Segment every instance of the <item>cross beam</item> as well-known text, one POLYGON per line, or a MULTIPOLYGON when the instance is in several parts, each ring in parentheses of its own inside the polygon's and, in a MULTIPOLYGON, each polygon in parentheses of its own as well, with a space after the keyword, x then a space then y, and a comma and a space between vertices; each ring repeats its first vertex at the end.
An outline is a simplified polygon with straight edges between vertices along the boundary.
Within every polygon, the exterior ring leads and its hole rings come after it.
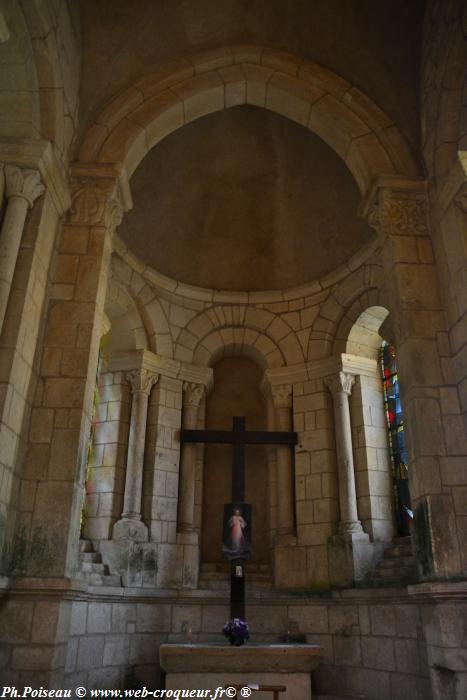
MULTIPOLYGON (((233 420, 233 431, 221 430, 203 430, 181 429, 181 443, 232 444, 232 503, 242 503, 245 498, 245 451, 246 445, 288 445, 292 447, 298 442, 296 433, 283 431, 247 431, 245 427, 245 418, 236 416, 233 420)), ((235 572, 235 561, 232 566, 230 603, 231 611, 231 617, 245 618, 245 576, 238 577, 235 572)))

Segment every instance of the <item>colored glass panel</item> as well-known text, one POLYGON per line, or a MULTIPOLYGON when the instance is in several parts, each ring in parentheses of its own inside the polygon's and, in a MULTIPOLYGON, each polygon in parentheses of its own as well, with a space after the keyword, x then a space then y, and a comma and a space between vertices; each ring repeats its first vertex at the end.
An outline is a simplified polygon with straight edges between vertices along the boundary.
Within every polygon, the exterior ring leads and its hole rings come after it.
POLYGON ((401 404, 396 350, 394 346, 389 343, 384 342, 381 348, 380 359, 385 409, 388 431, 389 450, 392 468, 398 534, 401 536, 410 534, 409 525, 411 509, 408 482, 408 458, 405 439, 403 410, 401 404))

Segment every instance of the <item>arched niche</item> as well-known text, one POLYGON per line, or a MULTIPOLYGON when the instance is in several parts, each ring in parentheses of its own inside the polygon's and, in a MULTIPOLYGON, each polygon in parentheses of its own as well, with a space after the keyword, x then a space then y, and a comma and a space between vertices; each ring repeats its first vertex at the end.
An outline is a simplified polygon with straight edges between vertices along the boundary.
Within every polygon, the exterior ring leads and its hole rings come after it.
POLYGON ((125 288, 115 280, 110 279, 104 309, 110 324, 101 342, 102 352, 108 355, 119 351, 145 349, 149 349, 146 329, 133 299, 125 288))
POLYGON ((380 331, 389 314, 388 310, 381 306, 372 306, 361 313, 356 320, 353 325, 348 336, 346 347, 346 352, 350 354, 372 359, 377 360, 381 346, 383 338, 380 331))
MULTIPOLYGON (((220 359, 214 366, 214 386, 206 401, 206 429, 232 429, 232 416, 245 416, 247 430, 267 430, 267 404, 259 388, 263 373, 261 367, 250 358, 243 356, 231 356, 220 359)), ((221 550, 223 511, 224 504, 231 502, 231 482, 232 448, 228 445, 205 445, 202 493, 201 559, 203 563, 220 565, 224 561, 221 550)), ((245 475, 246 489, 246 502, 253 505, 253 524, 252 539, 253 545, 252 564, 265 567, 270 561, 270 514, 269 479, 268 448, 264 446, 247 446, 245 475)))
POLYGON ((355 383, 350 399, 353 439, 354 461, 358 512, 364 528, 370 535, 374 541, 390 541, 395 533, 393 481, 388 443, 388 437, 380 365, 380 352, 386 329, 389 323, 389 312, 384 306, 374 305, 359 313, 348 334, 345 350, 349 355, 371 361, 375 364, 365 363, 369 370, 357 374, 355 383))

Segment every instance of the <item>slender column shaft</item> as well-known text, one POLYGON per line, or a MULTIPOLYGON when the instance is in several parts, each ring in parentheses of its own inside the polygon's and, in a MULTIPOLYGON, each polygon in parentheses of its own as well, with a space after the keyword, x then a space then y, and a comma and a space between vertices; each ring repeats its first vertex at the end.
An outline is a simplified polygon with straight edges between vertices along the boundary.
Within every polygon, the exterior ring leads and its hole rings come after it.
POLYGON ((340 371, 339 374, 326 380, 326 384, 330 390, 333 398, 336 446, 338 469, 340 516, 339 532, 343 534, 350 532, 362 532, 362 527, 358 518, 356 494, 354 470, 349 402, 349 396, 355 380, 355 376, 340 371))
POLYGON ((114 526, 114 538, 126 538, 142 540, 147 539, 147 529, 141 522, 141 513, 144 457, 148 403, 149 396, 153 385, 158 381, 159 376, 145 369, 138 369, 128 373, 126 378, 130 382, 132 391, 132 401, 125 485, 123 510, 121 518, 114 526))
MULTIPOLYGON (((180 464, 178 520, 178 531, 183 532, 192 532, 195 527, 195 478, 196 456, 196 443, 187 443, 182 446, 180 464)), ((199 384, 185 382, 183 386, 183 410, 182 425, 184 429, 196 429, 197 425, 199 407, 204 393, 204 386, 199 384)))
POLYGON ((40 173, 34 170, 23 170, 13 165, 6 165, 4 171, 5 172, 7 205, 0 236, 0 331, 2 329, 20 245, 28 208, 32 208, 35 199, 43 193, 44 187, 40 182, 40 173))
MULTIPOLYGON (((294 534, 294 494, 293 453, 291 447, 284 445, 278 445, 276 449, 277 469, 277 535, 294 534)), ((274 408, 276 431, 292 431, 292 391, 290 386, 280 386, 271 388, 271 392, 274 408)))

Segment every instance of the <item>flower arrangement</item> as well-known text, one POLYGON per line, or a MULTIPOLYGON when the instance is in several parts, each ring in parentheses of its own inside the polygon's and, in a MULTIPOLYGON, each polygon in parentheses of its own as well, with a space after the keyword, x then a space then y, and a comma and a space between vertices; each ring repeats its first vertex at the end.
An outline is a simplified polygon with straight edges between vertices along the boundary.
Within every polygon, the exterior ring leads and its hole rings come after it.
POLYGON ((247 622, 239 618, 233 618, 225 623, 223 627, 223 633, 229 640, 232 645, 239 646, 244 644, 244 642, 248 640, 250 636, 249 627, 247 622))

